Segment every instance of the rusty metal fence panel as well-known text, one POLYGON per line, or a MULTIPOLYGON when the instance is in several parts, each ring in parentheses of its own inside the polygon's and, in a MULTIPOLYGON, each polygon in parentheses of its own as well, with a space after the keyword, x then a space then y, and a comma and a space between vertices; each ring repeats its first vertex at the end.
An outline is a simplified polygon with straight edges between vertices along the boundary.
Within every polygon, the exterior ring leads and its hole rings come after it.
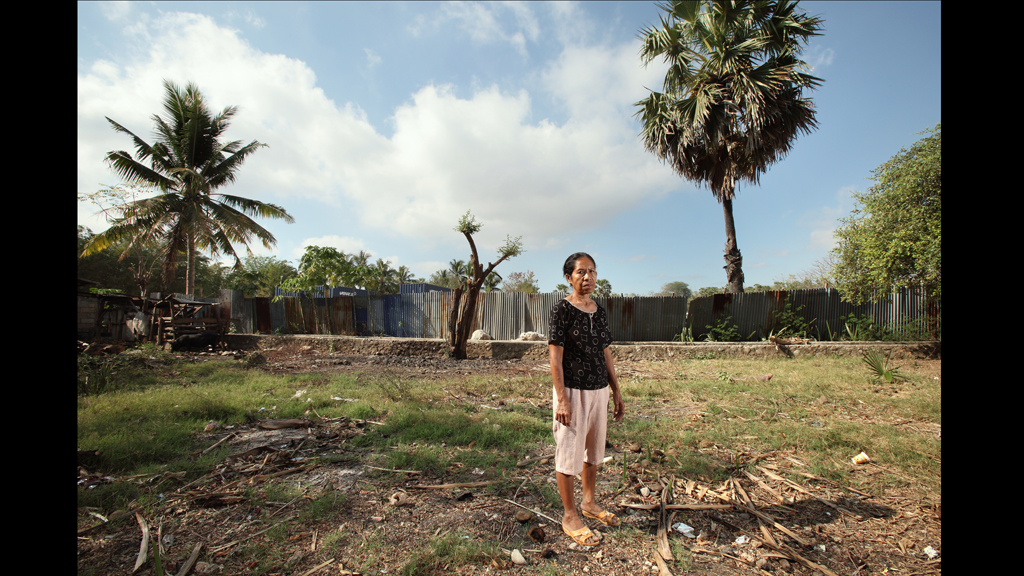
POLYGON ((921 288, 899 289, 888 296, 876 298, 866 303, 857 305, 842 300, 838 291, 830 289, 819 289, 784 291, 772 291, 732 294, 718 294, 691 299, 686 324, 695 340, 702 340, 710 332, 709 327, 727 319, 736 327, 743 340, 761 340, 778 328, 776 319, 789 303, 790 311, 809 323, 819 340, 839 339, 844 331, 845 324, 843 318, 867 316, 875 325, 893 332, 907 334, 910 330, 928 328, 937 338, 941 331, 941 301, 928 299, 921 288))

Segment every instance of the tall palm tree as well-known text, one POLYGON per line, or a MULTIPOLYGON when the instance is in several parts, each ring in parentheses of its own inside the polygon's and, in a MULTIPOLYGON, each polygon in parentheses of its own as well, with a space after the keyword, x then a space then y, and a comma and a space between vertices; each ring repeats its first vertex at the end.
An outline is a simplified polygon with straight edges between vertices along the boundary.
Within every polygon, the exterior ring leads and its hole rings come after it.
POLYGON ((390 267, 390 262, 379 258, 370 269, 370 276, 368 280, 369 284, 368 288, 372 290, 377 294, 388 294, 397 293, 398 289, 397 274, 397 270, 390 267))
POLYGON ((405 265, 401 265, 395 272, 395 277, 396 281, 399 285, 404 284, 424 283, 422 278, 416 278, 414 273, 405 265))
POLYGON ((370 266, 369 261, 372 256, 372 254, 364 250, 360 250, 359 252, 348 256, 351 263, 357 266, 370 266))
POLYGON ((813 103, 802 95, 803 89, 818 87, 822 80, 801 71, 809 68, 798 56, 803 44, 821 30, 822 19, 797 12, 795 0, 677 0, 657 5, 668 14, 661 16, 661 25, 641 29, 641 59, 645 66, 660 55, 670 66, 664 78, 663 92, 653 92, 635 105, 641 108, 636 114, 643 124, 641 136, 647 150, 670 164, 679 175, 700 185, 707 185, 723 207, 727 236, 725 256, 728 286, 731 293, 743 292, 742 257, 737 245, 732 203, 739 180, 757 184, 762 173, 787 154, 799 133, 809 134, 817 125, 813 103))
POLYGON ((484 280, 482 287, 487 292, 501 291, 500 286, 503 280, 502 276, 495 272, 491 272, 484 280))
POLYGON ((133 183, 143 183, 159 188, 161 193, 154 197, 127 203, 108 229, 95 237, 83 252, 83 256, 100 251, 122 240, 134 242, 157 240, 165 247, 164 276, 168 283, 173 276, 181 251, 187 255, 186 293, 194 293, 196 250, 208 251, 213 255, 225 254, 234 257, 236 268, 241 268, 241 261, 232 244, 241 243, 250 255, 249 243, 257 239, 268 249, 277 243, 275 237, 249 216, 276 218, 292 223, 294 219, 280 206, 214 191, 235 181, 236 172, 248 156, 265 145, 255 140, 244 146, 241 141, 222 142, 221 138, 238 109, 232 105, 216 115, 212 114, 197 86, 189 82, 184 89, 165 79, 164 110, 168 117, 153 116, 157 141, 151 145, 115 121, 107 118, 115 131, 127 134, 133 140, 136 150, 135 157, 125 151, 110 151, 105 161, 122 178, 133 183))
POLYGON ((471 264, 460 259, 454 259, 449 262, 449 267, 448 271, 451 276, 457 279, 459 285, 465 284, 472 277, 472 269, 471 264))

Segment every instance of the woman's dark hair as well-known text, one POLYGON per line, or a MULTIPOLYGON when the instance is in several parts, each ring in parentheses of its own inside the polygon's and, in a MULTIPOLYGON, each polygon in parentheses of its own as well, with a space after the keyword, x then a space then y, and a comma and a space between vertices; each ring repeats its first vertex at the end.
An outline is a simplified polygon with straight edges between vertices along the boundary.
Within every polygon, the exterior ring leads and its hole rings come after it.
POLYGON ((596 269, 596 261, 589 254, 582 252, 578 252, 569 256, 566 260, 563 266, 563 276, 571 276, 575 269, 577 260, 584 257, 588 258, 594 263, 596 269))

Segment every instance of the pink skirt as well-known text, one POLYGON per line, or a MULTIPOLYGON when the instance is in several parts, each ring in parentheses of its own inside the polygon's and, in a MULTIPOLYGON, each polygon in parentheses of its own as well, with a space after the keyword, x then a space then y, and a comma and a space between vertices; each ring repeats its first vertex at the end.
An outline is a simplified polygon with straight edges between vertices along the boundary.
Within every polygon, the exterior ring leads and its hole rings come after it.
POLYGON ((555 471, 572 476, 582 473, 584 462, 598 466, 603 461, 606 440, 609 386, 598 390, 584 390, 565 388, 565 392, 572 409, 572 418, 569 426, 565 426, 554 419, 558 404, 558 399, 553 387, 553 433, 556 442, 555 471))

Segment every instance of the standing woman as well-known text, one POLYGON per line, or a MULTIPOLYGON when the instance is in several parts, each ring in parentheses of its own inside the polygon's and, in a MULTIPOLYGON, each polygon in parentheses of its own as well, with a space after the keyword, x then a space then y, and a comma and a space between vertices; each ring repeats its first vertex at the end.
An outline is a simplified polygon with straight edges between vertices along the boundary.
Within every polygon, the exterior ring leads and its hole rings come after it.
POLYGON ((553 306, 549 322, 549 355, 553 382, 554 434, 556 445, 555 465, 558 489, 564 508, 562 530, 580 545, 593 546, 601 539, 589 529, 577 513, 574 495, 574 478, 581 473, 583 499, 580 506, 583 516, 595 519, 608 526, 617 526, 621 523, 614 514, 602 509, 595 499, 595 491, 597 468, 604 458, 609 392, 614 405, 614 418, 617 422, 623 418, 624 407, 609 346, 612 341, 606 311, 590 298, 596 286, 596 263, 587 253, 578 252, 568 257, 563 266, 563 274, 574 289, 571 294, 553 306))

